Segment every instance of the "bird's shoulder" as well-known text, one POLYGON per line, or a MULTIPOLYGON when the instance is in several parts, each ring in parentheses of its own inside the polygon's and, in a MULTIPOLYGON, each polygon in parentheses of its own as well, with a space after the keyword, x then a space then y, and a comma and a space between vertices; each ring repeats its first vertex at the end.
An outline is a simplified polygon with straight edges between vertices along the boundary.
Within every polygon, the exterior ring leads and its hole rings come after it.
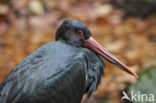
POLYGON ((53 77, 54 75, 58 75, 60 72, 65 71, 66 68, 71 68, 71 69, 73 68, 69 66, 72 64, 74 64, 73 66, 79 65, 79 67, 82 62, 83 64, 82 60, 83 56, 83 52, 81 52, 80 48, 77 48, 59 41, 55 42, 50 42, 44 45, 37 50, 33 53, 27 57, 15 67, 1 84, 0 87, 0 102, 2 98, 4 100, 10 99, 11 101, 12 99, 17 100, 20 98, 21 98, 21 93, 26 93, 31 94, 34 90, 36 88, 42 83, 49 78, 53 77), (11 93, 13 94, 8 94, 11 93))

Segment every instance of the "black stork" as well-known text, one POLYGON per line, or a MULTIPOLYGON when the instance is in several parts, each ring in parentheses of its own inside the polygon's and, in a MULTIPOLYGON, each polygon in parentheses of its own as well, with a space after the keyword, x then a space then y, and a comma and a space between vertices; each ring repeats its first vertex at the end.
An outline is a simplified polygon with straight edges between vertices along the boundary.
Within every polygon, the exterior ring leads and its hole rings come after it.
POLYGON ((0 85, 0 103, 80 103, 83 95, 86 93, 88 94, 88 97, 90 97, 97 87, 100 82, 101 77, 104 73, 104 62, 103 58, 107 60, 111 63, 117 66, 123 70, 137 77, 138 76, 125 65, 123 63, 113 56, 95 41, 92 37, 91 33, 87 27, 82 23, 76 20, 65 20, 62 24, 58 29, 56 33, 56 42, 50 42, 44 45, 36 51, 27 57, 21 62, 17 65, 0 85))

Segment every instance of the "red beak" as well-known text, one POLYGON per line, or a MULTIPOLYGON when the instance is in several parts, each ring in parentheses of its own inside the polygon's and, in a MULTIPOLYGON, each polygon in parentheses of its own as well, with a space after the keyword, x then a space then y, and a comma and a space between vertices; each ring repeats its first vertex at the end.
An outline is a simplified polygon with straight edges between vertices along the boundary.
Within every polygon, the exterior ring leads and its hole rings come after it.
POLYGON ((115 65, 126 72, 136 77, 137 79, 138 77, 138 75, 134 72, 131 70, 124 64, 110 53, 105 49, 97 42, 91 37, 89 39, 85 40, 84 39, 85 44, 85 48, 86 47, 90 49, 95 52, 101 56, 105 59, 109 61, 111 63, 115 65))

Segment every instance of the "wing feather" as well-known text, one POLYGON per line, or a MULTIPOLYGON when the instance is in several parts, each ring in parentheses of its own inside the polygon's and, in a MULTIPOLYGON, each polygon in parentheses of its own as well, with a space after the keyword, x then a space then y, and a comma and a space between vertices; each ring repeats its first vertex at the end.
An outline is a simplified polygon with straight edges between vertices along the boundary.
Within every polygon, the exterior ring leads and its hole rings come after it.
MULTIPOLYGON (((45 83, 45 81, 53 79, 55 76, 61 74, 61 72, 64 72, 67 67, 68 69, 68 65, 69 65, 75 61, 72 61, 78 59, 76 58, 81 58, 82 54, 80 53, 78 54, 78 50, 80 49, 73 49, 73 47, 61 42, 51 42, 46 44, 33 53, 27 57, 13 69, 3 82, 1 83, 0 88, 0 102, 5 103, 19 103, 17 102, 21 99, 23 99, 23 100, 31 95, 41 84, 45 83), (65 53, 67 54, 68 53, 71 52, 68 56, 64 55, 65 53), (65 49, 62 52, 62 48, 67 48, 65 49), (73 50, 76 50, 77 52, 73 52, 73 50)), ((80 69, 82 69, 84 68, 81 68, 80 63, 83 61, 81 60, 80 59, 81 62, 76 64, 79 65, 80 69)), ((83 65, 85 65, 84 62, 83 65)), ((28 102, 23 102, 26 103, 28 102)))

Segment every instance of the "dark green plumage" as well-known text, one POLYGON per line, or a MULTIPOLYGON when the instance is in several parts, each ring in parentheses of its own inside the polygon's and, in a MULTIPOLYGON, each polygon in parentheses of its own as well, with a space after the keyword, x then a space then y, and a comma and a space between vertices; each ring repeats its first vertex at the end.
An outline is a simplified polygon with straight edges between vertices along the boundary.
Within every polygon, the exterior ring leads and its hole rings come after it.
POLYGON ((82 97, 85 92, 89 93, 89 97, 96 88, 99 83, 101 76, 103 73, 103 59, 93 52, 86 48, 76 47, 67 43, 64 43, 64 41, 57 41, 55 42, 51 42, 46 44, 40 48, 35 52, 29 56, 25 58, 22 62, 18 64, 8 76, 2 83, 0 86, 0 103, 80 103, 82 97))
POLYGON ((84 93, 88 93, 89 98, 93 92, 97 87, 104 72, 103 70, 104 66, 104 62, 102 58, 98 55, 90 50, 84 47, 84 40, 91 36, 90 32, 86 26, 78 21, 74 20, 66 20, 59 28, 56 33, 56 40, 58 41, 48 43, 43 46, 33 53, 27 57, 12 70, 12 71, 0 85, 0 103, 80 103, 84 93))

